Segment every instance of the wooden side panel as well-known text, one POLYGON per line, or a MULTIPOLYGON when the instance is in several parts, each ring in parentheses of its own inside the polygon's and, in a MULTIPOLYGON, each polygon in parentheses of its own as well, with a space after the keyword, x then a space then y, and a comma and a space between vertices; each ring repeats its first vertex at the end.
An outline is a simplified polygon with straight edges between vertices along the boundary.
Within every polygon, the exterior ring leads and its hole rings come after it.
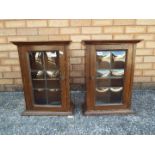
POLYGON ((91 100, 91 95, 90 88, 91 90, 90 85, 90 55, 91 51, 90 50, 90 46, 86 46, 86 57, 85 62, 86 76, 86 92, 87 90, 86 97, 86 110, 90 110, 91 108, 90 104, 91 100))
POLYGON ((90 99, 91 97, 90 104, 90 108, 91 110, 94 109, 95 104, 94 106, 95 100, 95 84, 96 80, 95 82, 96 74, 96 55, 95 46, 93 45, 91 45, 90 50, 90 75, 89 80, 90 78, 89 86, 90 84, 90 91, 89 89, 90 93, 90 99))
POLYGON ((129 108, 131 93, 132 93, 131 86, 132 85, 131 80, 132 76, 133 58, 132 60, 133 56, 133 51, 132 44, 130 44, 128 48, 127 57, 125 72, 124 88, 123 95, 123 103, 127 109, 128 106, 129 108))
POLYGON ((22 77, 23 83, 23 87, 25 96, 26 108, 26 110, 31 110, 33 108, 32 104, 33 100, 32 91, 32 86, 31 81, 29 77, 30 72, 29 71, 29 66, 27 56, 27 47, 25 46, 20 46, 18 47, 19 57, 20 62, 22 77))
POLYGON ((130 87, 129 88, 130 92, 128 102, 127 108, 130 108, 132 103, 131 104, 132 94, 133 82, 134 74, 135 62, 136 48, 136 44, 132 44, 130 48, 132 51, 131 60, 132 60, 131 64, 131 68, 130 81, 130 86, 129 84, 130 87))
POLYGON ((64 106, 66 111, 70 110, 71 108, 72 110, 72 104, 70 98, 70 86, 69 71, 69 67, 70 69, 69 64, 70 66, 69 61, 69 51, 68 46, 64 46, 64 50, 65 54, 64 52, 65 56, 64 54, 65 58, 64 56, 65 60, 64 65, 65 75, 64 73, 65 79, 65 87, 63 89, 65 90, 63 90, 65 94, 65 99, 66 97, 65 102, 65 106, 64 106))

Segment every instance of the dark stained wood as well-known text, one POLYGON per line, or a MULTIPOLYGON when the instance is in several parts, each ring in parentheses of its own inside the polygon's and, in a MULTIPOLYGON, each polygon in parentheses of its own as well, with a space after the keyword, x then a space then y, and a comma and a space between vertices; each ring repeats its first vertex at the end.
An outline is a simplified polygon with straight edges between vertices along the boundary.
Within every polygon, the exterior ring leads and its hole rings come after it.
MULTIPOLYGON (((132 47, 133 55, 132 53, 132 58, 131 58, 132 60, 131 71, 130 81, 131 85, 130 83, 130 88, 128 89, 132 90, 133 86, 134 72, 135 64, 136 50, 136 44, 133 44, 132 47)), ((129 104, 127 105, 129 109, 130 107, 131 109, 131 104, 132 92, 130 92, 129 97, 129 104)))
POLYGON ((72 111, 65 112, 55 111, 57 112, 43 111, 35 111, 29 110, 31 111, 26 111, 22 112, 22 116, 61 116, 72 115, 73 114, 72 111))
POLYGON ((22 45, 67 45, 72 42, 69 40, 66 41, 36 41, 34 42, 30 41, 24 42, 26 41, 13 41, 10 43, 14 43, 12 44, 19 46, 20 45, 24 46, 22 45))
POLYGON ((136 47, 136 43, 140 42, 140 40, 112 40, 108 41, 106 40, 102 40, 100 41, 82 41, 85 43, 86 47, 86 96, 86 105, 84 113, 86 115, 93 115, 113 113, 125 113, 123 114, 131 113, 131 105, 132 87, 133 83, 134 65, 135 53, 136 47), (122 103, 108 104, 96 105, 96 99, 95 101, 96 95, 96 90, 95 92, 96 84, 96 50, 126 50, 127 52, 125 66, 124 80, 123 87, 123 92, 122 96, 123 98, 122 103))
POLYGON ((29 67, 28 67, 29 65, 27 61, 27 56, 26 52, 23 52, 23 53, 19 51, 27 51, 27 48, 24 46, 19 46, 18 49, 20 63, 22 76, 23 84, 24 94, 28 94, 30 95, 25 95, 25 100, 26 104, 25 106, 27 110, 29 110, 33 108, 31 103, 32 101, 32 88, 31 90, 32 85, 29 77, 30 73, 29 72, 29 67))
POLYGON ((134 112, 130 109, 117 109, 119 110, 115 109, 113 110, 100 110, 94 111, 96 110, 90 111, 86 111, 85 110, 84 115, 92 115, 96 116, 97 115, 110 115, 113 114, 111 115, 117 114, 115 115, 120 115, 125 114, 123 115, 131 114, 135 114, 135 112, 134 112))
POLYGON ((141 40, 82 40, 83 43, 89 45, 105 44, 114 44, 117 43, 115 44, 126 43, 133 43, 133 44, 143 41, 141 40))
POLYGON ((72 109, 73 107, 71 102, 70 99, 69 77, 68 54, 68 45, 71 41, 55 41, 53 42, 13 42, 14 44, 18 46, 18 50, 20 63, 22 75, 24 93, 25 97, 25 110, 24 115, 69 115, 72 113, 72 109), (31 51, 47 51, 50 50, 61 51, 63 52, 62 56, 59 57, 60 70, 61 74, 60 84, 61 92, 61 104, 60 106, 44 105, 38 105, 34 104, 33 90, 31 78, 30 67, 29 61, 28 54, 31 51))
POLYGON ((69 68, 70 70, 70 62, 69 64, 70 60, 69 55, 69 50, 68 46, 65 46, 65 52, 66 50, 65 55, 65 65, 64 65, 67 69, 65 71, 65 78, 66 82, 65 85, 66 91, 65 89, 66 96, 66 100, 67 100, 66 104, 66 108, 71 110, 72 108, 73 110, 73 104, 67 104, 71 102, 70 91, 70 78, 69 80, 70 74, 69 75, 70 71, 69 68))
MULTIPOLYGON (((90 90, 91 89, 89 83, 90 85, 90 64, 89 66, 90 60, 90 56, 89 52, 90 50, 90 46, 87 46, 86 44, 86 52, 85 65, 85 69, 86 75, 85 73, 86 79, 86 90, 90 90)), ((91 91, 87 91, 86 100, 86 106, 84 103, 84 108, 88 110, 91 109, 90 104, 88 104, 92 101, 90 99, 91 93, 90 95, 91 91)))

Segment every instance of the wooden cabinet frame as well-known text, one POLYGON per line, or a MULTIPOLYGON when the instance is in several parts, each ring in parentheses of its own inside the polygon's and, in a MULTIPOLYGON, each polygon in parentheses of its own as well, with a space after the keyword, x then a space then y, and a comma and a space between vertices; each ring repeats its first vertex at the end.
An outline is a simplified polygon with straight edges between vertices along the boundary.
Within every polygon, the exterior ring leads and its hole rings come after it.
POLYGON ((113 40, 107 41, 109 40, 93 41, 85 40, 87 41, 83 41, 86 46, 86 95, 86 103, 85 108, 84 106, 85 112, 83 112, 87 115, 105 114, 112 113, 130 113, 132 112, 130 108, 131 108, 132 85, 133 83, 134 65, 135 55, 136 43, 140 42, 140 40, 113 40), (96 51, 99 50, 125 50, 126 52, 125 72, 124 73, 123 91, 122 98, 122 103, 120 104, 113 104, 107 105, 109 104, 98 106, 95 102, 95 89, 96 83, 95 85, 96 79, 96 51))
POLYGON ((68 46, 70 42, 71 41, 54 41, 52 42, 13 42, 14 44, 18 46, 19 59, 20 61, 22 76, 23 82, 23 86, 25 98, 26 106, 25 105, 26 110, 23 113, 23 115, 68 115, 72 114, 72 105, 70 99, 70 95, 69 76, 69 65, 68 46), (31 51, 47 51, 50 50, 63 51, 64 54, 63 57, 59 59, 61 75, 60 77, 61 93, 61 104, 60 106, 42 105, 38 105, 34 104, 33 91, 32 82, 30 72, 30 67, 28 53, 31 51))

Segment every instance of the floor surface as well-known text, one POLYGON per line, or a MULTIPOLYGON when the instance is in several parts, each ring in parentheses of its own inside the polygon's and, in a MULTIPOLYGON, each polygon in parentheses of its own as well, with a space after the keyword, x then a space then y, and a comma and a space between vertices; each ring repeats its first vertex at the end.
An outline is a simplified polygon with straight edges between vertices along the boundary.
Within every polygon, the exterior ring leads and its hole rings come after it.
POLYGON ((22 92, 0 92, 0 135, 10 135, 14 134, 16 135, 20 134, 25 135, 29 134, 34 135, 38 134, 49 135, 61 135, 94 134, 106 135, 108 134, 117 135, 128 134, 126 135, 136 134, 140 135, 141 134, 155 134, 155 90, 134 90, 133 93, 132 105, 132 109, 136 112, 136 114, 128 115, 114 115, 92 116, 83 116, 81 112, 81 105, 84 99, 84 93, 80 92, 76 92, 72 93, 72 99, 75 104, 75 114, 73 117, 63 116, 21 116, 21 113, 24 109, 24 98, 22 92))

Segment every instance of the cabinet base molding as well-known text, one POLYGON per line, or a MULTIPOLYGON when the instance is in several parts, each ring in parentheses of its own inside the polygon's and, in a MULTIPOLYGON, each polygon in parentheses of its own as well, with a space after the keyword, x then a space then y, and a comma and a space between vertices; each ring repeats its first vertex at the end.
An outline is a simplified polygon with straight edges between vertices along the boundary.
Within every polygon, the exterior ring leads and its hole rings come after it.
POLYGON ((133 110, 129 109, 125 109, 119 110, 121 109, 117 110, 100 110, 90 111, 86 111, 85 110, 84 115, 104 115, 115 114, 119 115, 123 114, 127 115, 128 114, 136 114, 133 110))
POLYGON ((25 116, 64 116, 73 115, 73 112, 72 111, 62 112, 57 112, 43 111, 35 111, 31 110, 33 111, 26 111, 22 112, 22 114, 20 115, 25 116))

